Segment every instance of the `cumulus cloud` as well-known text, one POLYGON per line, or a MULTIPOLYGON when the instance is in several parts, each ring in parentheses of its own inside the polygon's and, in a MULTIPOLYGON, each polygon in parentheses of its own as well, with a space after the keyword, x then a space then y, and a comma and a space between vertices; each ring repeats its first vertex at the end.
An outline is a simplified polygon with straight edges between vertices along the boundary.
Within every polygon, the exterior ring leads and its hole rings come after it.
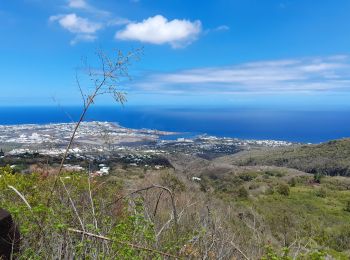
POLYGON ((91 34, 95 33, 100 29, 102 28, 102 24, 89 21, 89 19, 80 17, 75 14, 76 13, 70 13, 72 14, 61 15, 51 16, 49 20, 52 21, 56 21, 64 28, 73 33, 84 33, 91 34))
POLYGON ((131 40, 154 44, 160 45, 168 43, 174 48, 185 47, 196 39, 202 30, 201 22, 197 20, 192 22, 188 20, 183 20, 175 19, 170 21, 166 18, 161 15, 157 15, 146 19, 141 22, 137 23, 129 23, 124 29, 117 32, 114 38, 121 40, 131 40))
POLYGON ((330 56, 332 57, 266 61, 246 63, 238 65, 225 67, 215 67, 187 70, 181 71, 174 73, 155 74, 151 75, 142 82, 137 85, 142 90, 147 90, 163 92, 175 91, 188 92, 194 92, 198 91, 206 93, 216 92, 223 93, 250 92, 303 92, 326 91, 350 91, 350 66, 349 59, 345 56, 330 56))
POLYGON ((74 40, 70 43, 74 44, 78 42, 79 41, 92 41, 96 39, 96 32, 100 30, 103 27, 101 23, 93 22, 86 18, 84 18, 80 17, 74 13, 69 13, 71 14, 59 15, 51 16, 49 19, 50 22, 56 22, 63 28, 76 35, 74 40))

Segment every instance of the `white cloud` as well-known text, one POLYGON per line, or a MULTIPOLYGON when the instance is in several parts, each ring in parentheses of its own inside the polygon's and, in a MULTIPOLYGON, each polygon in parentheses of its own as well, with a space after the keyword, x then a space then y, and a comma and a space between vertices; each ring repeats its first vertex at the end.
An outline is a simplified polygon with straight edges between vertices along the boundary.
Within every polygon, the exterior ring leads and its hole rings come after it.
POLYGON ((350 92, 350 66, 349 59, 344 56, 333 56, 331 57, 298 59, 286 60, 266 61, 246 63, 238 65, 225 67, 213 67, 187 70, 174 73, 152 74, 137 85, 141 91, 146 91, 170 92, 172 91, 211 93, 262 92, 303 92, 326 91, 346 91, 350 92))
POLYGON ((71 41, 71 44, 75 44, 79 41, 93 41, 97 38, 96 33, 98 31, 104 26, 100 23, 93 22, 86 18, 79 17, 74 13, 70 13, 72 14, 50 16, 49 21, 52 22, 56 22, 63 28, 74 34, 75 34, 75 38, 71 41))
POLYGON ((141 22, 137 23, 131 23, 127 25, 124 29, 117 32, 115 36, 116 39, 125 40, 134 40, 154 44, 164 44, 168 43, 174 48, 178 48, 183 47, 189 44, 195 40, 198 36, 202 30, 201 22, 197 20, 193 22, 186 20, 180 20, 176 19, 169 21, 161 15, 157 15, 146 19, 141 22))
POLYGON ((89 4, 87 0, 65 0, 66 2, 65 9, 70 11, 72 13, 64 14, 60 14, 49 17, 49 22, 56 22, 63 28, 73 34, 75 34, 73 39, 69 42, 73 45, 81 41, 90 42, 94 41, 98 38, 97 33, 103 28, 110 26, 121 26, 130 23, 130 20, 120 17, 112 17, 110 12, 96 8, 94 5, 89 4), (84 17, 80 16, 75 12, 83 13, 84 17), (73 9, 77 9, 73 11, 73 9))
POLYGON ((88 42, 92 42, 96 40, 97 38, 97 36, 96 35, 84 34, 79 34, 75 36, 70 42, 71 45, 74 45, 78 43, 79 42, 83 42, 81 41, 88 42))
POLYGON ((118 18, 110 19, 107 23, 107 25, 110 26, 120 26, 131 23, 131 21, 129 19, 121 17, 116 17, 118 18))
POLYGON ((217 27, 213 30, 218 31, 225 31, 230 30, 230 27, 226 25, 221 25, 217 27))
POLYGON ((48 19, 51 21, 56 21, 64 28, 73 33, 93 34, 95 33, 103 27, 100 23, 91 22, 89 19, 80 17, 75 14, 76 13, 70 13, 72 14, 60 15, 52 16, 48 19))
POLYGON ((100 17, 108 17, 111 15, 110 12, 106 11, 107 10, 102 10, 90 4, 89 4, 87 0, 66 0, 67 2, 66 8, 69 9, 78 9, 78 10, 87 12, 95 16, 100 17))
POLYGON ((89 7, 87 6, 89 6, 85 0, 68 0, 68 6, 72 8, 79 8, 84 9, 89 7))

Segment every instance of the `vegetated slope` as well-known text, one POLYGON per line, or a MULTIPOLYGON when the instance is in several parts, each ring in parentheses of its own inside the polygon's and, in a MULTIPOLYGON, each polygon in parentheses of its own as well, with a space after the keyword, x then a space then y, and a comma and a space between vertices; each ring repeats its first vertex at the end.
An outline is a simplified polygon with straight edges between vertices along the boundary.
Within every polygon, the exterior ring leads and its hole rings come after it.
POLYGON ((20 174, 10 167, 0 168, 0 207, 7 208, 22 230, 20 259, 54 258, 60 254, 63 258, 120 259, 165 259, 161 252, 178 256, 182 259, 211 259, 288 259, 276 256, 285 254, 283 247, 288 248, 288 256, 298 255, 298 259, 349 259, 350 241, 349 231, 350 215, 350 178, 340 177, 324 177, 320 184, 314 184, 312 175, 295 170, 272 166, 237 166, 180 154, 168 158, 174 167, 157 169, 132 166, 124 168, 120 164, 118 169, 112 170, 110 175, 92 178, 85 172, 66 172, 61 175, 56 190, 48 207, 46 203, 55 179, 53 175, 44 176, 38 173, 20 174), (72 232, 72 228, 106 236, 112 240, 108 242, 72 232), (146 189, 154 184, 167 188, 173 193, 178 219, 174 220, 175 212, 168 192, 160 188, 146 189), (15 187, 27 200, 32 209, 27 206, 11 187, 15 187), (131 244, 140 247, 134 249, 131 244))
MULTIPOLYGON (((240 157, 233 157, 231 162, 236 165, 269 165, 280 166, 297 169, 308 173, 329 175, 330 176, 350 176, 350 139, 342 139, 340 140, 331 141, 317 145, 306 145, 288 148, 265 151, 261 151, 257 153, 247 153, 240 157)), ((230 160, 227 156, 225 160, 230 160)))

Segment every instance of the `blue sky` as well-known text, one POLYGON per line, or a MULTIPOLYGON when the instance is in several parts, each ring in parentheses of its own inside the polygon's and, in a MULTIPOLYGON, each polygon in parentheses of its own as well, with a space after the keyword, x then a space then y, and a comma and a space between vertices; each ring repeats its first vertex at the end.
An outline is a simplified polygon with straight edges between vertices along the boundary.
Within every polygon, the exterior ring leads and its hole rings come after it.
MULTIPOLYGON (((133 80, 124 84, 123 88, 127 90, 130 105, 215 106, 254 106, 301 109, 349 109, 350 85, 350 62, 349 58, 350 36, 350 0, 331 0, 210 0, 204 1, 184 0, 12 0, 0 2, 0 91, 0 105, 55 105, 59 103, 65 105, 80 104, 80 96, 75 80, 75 72, 80 63, 81 57, 86 57, 92 65, 97 60, 93 53, 98 47, 110 52, 115 49, 126 51, 144 46, 144 54, 140 62, 133 64, 130 70, 133 80)), ((106 97, 98 100, 98 104, 111 104, 113 100, 106 97)))

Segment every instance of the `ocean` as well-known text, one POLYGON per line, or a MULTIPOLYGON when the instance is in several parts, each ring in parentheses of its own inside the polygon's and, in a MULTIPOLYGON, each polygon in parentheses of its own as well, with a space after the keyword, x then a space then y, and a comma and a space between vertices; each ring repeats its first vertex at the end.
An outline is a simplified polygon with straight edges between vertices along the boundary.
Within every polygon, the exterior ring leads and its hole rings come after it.
MULTIPOLYGON (((181 108, 159 107, 145 107, 127 106, 123 107, 117 106, 93 107, 87 115, 86 121, 105 121, 116 122, 125 127, 139 129, 143 128, 169 131, 182 132, 184 136, 194 136, 200 134, 206 134, 221 137, 232 137, 244 139, 268 139, 310 143, 317 143, 350 136, 350 111, 299 111, 253 108, 203 108, 193 107, 181 108)), ((0 125, 25 124, 41 124, 65 122, 71 122, 78 119, 81 111, 81 107, 0 107, 0 125)))

